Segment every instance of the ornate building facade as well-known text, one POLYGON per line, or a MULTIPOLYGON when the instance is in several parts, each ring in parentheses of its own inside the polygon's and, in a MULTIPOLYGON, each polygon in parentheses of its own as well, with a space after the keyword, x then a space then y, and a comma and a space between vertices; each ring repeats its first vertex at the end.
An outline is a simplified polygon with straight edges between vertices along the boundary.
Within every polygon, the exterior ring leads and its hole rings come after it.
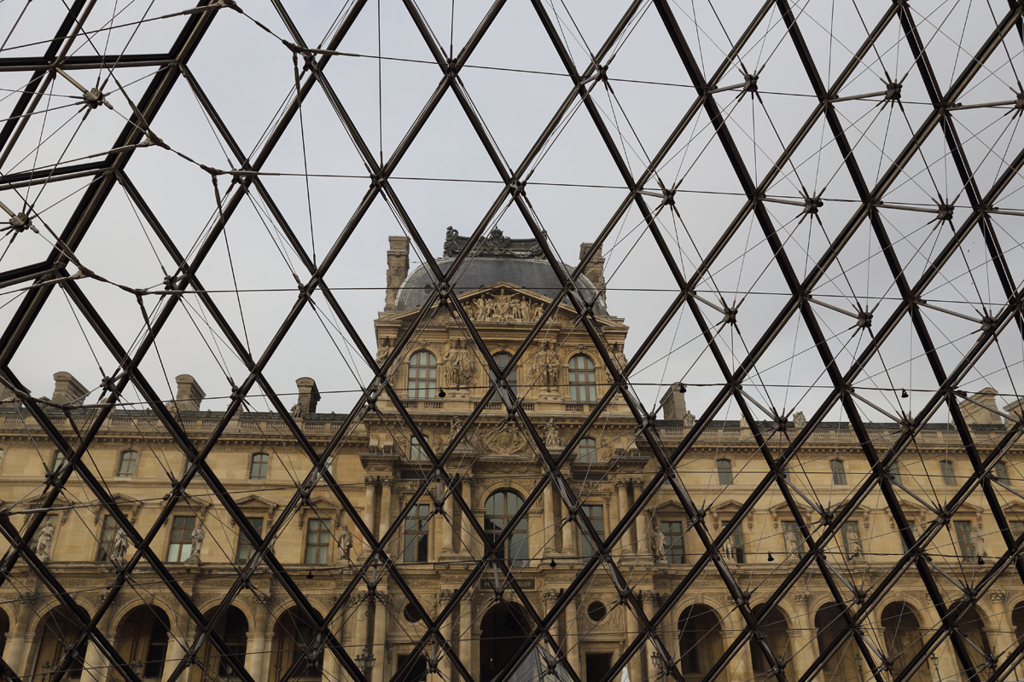
MULTIPOLYGON (((375 322, 378 363, 390 363, 389 386, 361 416, 318 412, 319 390, 314 379, 300 378, 291 418, 317 453, 329 452, 329 481, 319 478, 280 413, 240 412, 220 432, 220 414, 202 410, 204 393, 196 378, 180 375, 173 410, 182 429, 197 447, 218 436, 207 461, 254 530, 277 538, 270 549, 351 659, 372 681, 503 679, 517 650, 533 647, 516 679, 577 674, 582 681, 662 679, 671 665, 684 680, 800 679, 809 670, 818 682, 881 679, 917 664, 914 682, 967 679, 962 658, 938 633, 937 600, 955 606, 1008 546, 978 490, 934 531, 930 523, 975 471, 956 431, 945 425, 926 426, 887 474, 909 514, 894 516, 877 486, 863 486, 871 467, 848 423, 821 423, 787 463, 785 483, 766 485, 767 451, 784 451, 806 425, 798 412, 761 443, 742 419, 711 421, 694 443, 686 440, 696 425, 679 382, 665 388, 655 429, 661 451, 686 450, 670 477, 660 477, 656 451, 642 435, 626 393, 603 400, 614 380, 575 308, 565 299, 549 310, 563 287, 533 240, 511 240, 496 232, 460 263, 466 240, 450 229, 439 267, 462 267, 454 281, 459 307, 432 300, 432 271, 409 267, 409 240, 391 237, 384 308, 375 322), (887 568, 911 555, 932 568, 930 585, 909 562, 895 584, 881 584, 887 568), (568 490, 544 483, 554 461, 568 490), (848 503, 856 507, 838 527, 829 520, 848 503), (760 613, 755 637, 748 636, 750 613, 760 613), (445 476, 433 472, 434 459, 443 457, 445 476), (440 637, 423 639, 438 618, 440 637), (478 340, 489 350, 493 364, 480 357, 478 340), (465 309, 474 332, 459 318, 465 309)), ((335 680, 352 676, 268 565, 244 571, 259 548, 240 530, 216 486, 196 479, 170 514, 161 515, 162 503, 188 465, 188 456, 152 410, 117 410, 102 424, 92 425, 84 387, 70 374, 58 371, 48 413, 68 443, 93 426, 98 430, 85 461, 141 536, 154 538, 146 558, 74 472, 28 547, 90 615, 102 608, 99 629, 141 679, 165 682, 179 673, 193 682, 225 678, 335 680), (200 607, 197 617, 161 579, 167 576, 200 607), (106 604, 126 565, 131 577, 106 604)), ((77 643, 82 623, 48 589, 38 570, 20 560, 0 592, 2 658, 22 679, 47 680, 60 668, 73 679, 113 682, 124 677, 96 642, 77 643)), ((22 527, 65 462, 66 450, 14 400, 0 408, 0 497, 9 528, 22 527)), ((998 661, 1024 635, 1024 589, 1009 570, 956 613, 966 652, 980 670, 998 661)), ((592 259, 576 286, 613 361, 624 370, 628 319, 614 316, 604 297, 603 260, 592 259)), ((998 442, 1006 430, 993 394, 982 392, 963 402, 977 441, 998 442)), ((992 476, 1012 501, 1021 452, 1014 444, 992 476)), ((874 446, 881 449, 901 436, 901 424, 869 424, 874 446)), ((1006 516, 1024 525, 1024 500, 1005 504, 1006 516)))

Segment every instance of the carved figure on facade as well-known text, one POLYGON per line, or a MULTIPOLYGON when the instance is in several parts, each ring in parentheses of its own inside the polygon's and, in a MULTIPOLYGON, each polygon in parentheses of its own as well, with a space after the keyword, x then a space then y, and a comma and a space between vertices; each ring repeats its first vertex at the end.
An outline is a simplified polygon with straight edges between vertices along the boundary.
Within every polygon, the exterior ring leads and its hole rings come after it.
POLYGON ((800 545, 800 541, 796 529, 789 529, 783 532, 787 555, 791 557, 796 557, 798 554, 800 545))
POLYGON ((846 531, 846 545, 847 555, 850 560, 863 560, 861 540, 858 530, 853 525, 846 531))
POLYGON ((735 547, 733 535, 727 536, 722 545, 722 555, 725 559, 730 561, 735 559, 735 547))
POLYGON ((49 562, 51 558, 52 546, 53 538, 55 533, 55 529, 52 523, 47 523, 39 532, 35 552, 40 561, 44 563, 49 562))
POLYGON ((545 428, 544 438, 545 446, 550 450, 560 450, 564 444, 560 433, 560 429, 556 426, 554 418, 550 418, 545 428))
POLYGON ((559 366, 556 353, 550 348, 550 342, 544 342, 536 354, 534 359, 531 376, 534 380, 545 388, 550 389, 557 389, 558 381, 559 366))
POLYGON ((452 439, 456 436, 464 423, 464 419, 460 417, 454 417, 450 420, 449 431, 444 441, 443 445, 446 446, 451 443, 452 439))
POLYGON ((972 542, 974 547, 975 555, 978 557, 982 557, 986 556, 985 544, 985 540, 979 524, 972 532, 972 542))
POLYGON ((391 344, 393 340, 389 337, 382 337, 379 342, 376 357, 376 361, 378 365, 382 364, 390 354, 392 349, 391 344))
POLYGON ((542 315, 542 305, 534 303, 519 294, 502 292, 498 294, 485 295, 477 297, 467 309, 474 320, 489 322, 534 322, 542 315))
POLYGON ((687 410, 683 417, 683 426, 686 428, 692 428, 695 424, 695 417, 691 411, 687 410))
POLYGON ((129 538, 122 528, 118 527, 115 531, 108 558, 113 565, 119 570, 123 568, 125 564, 125 557, 129 544, 129 538))
POLYGON ((666 553, 665 533, 661 530, 660 524, 656 518, 652 523, 654 530, 651 539, 651 550, 654 563, 658 563, 664 560, 666 553))
POLYGON ((515 425, 512 423, 507 423, 499 429, 490 444, 494 453, 503 456, 515 455, 521 453, 526 446, 526 440, 515 425))
POLYGON ((199 564, 202 545, 206 534, 202 521, 199 521, 196 528, 193 530, 191 538, 191 551, 186 563, 190 563, 199 564))
POLYGON ((806 426, 806 418, 803 412, 802 411, 794 413, 793 417, 793 421, 795 428, 801 429, 806 426))
MULTIPOLYGON (((623 372, 628 362, 621 343, 613 343, 610 350, 615 364, 617 368, 620 372, 623 372)), ((606 368, 605 372, 608 384, 614 384, 614 378, 610 368, 606 368)))
POLYGON ((350 555, 353 544, 353 535, 343 520, 340 525, 340 531, 338 540, 341 560, 351 567, 352 564, 350 555))
POLYGON ((473 372, 473 366, 471 354, 464 346, 462 339, 455 339, 445 355, 443 360, 445 367, 444 371, 447 387, 455 389, 462 388, 469 385, 473 372))

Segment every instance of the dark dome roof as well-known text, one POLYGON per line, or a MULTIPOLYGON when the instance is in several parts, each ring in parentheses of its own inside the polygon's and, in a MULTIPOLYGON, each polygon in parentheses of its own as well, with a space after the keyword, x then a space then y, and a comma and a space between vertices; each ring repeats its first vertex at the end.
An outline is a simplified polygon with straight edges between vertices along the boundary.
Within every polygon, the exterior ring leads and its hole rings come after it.
MULTIPOLYGON (((550 298, 556 295, 561 289, 561 285, 547 260, 525 258, 476 256, 465 260, 460 271, 453 279, 455 293, 459 295, 501 282, 506 282, 550 298)), ((395 310, 402 311, 422 306, 435 286, 435 280, 427 268, 421 265, 410 273, 397 294, 395 310)), ((587 301, 596 301, 593 312, 604 317, 608 314, 604 303, 599 299, 596 287, 581 274, 577 280, 577 286, 587 301)), ((436 261, 442 272, 447 273, 454 261, 455 257, 446 257, 436 261)), ((572 271, 563 264, 563 272, 568 276, 572 271)))

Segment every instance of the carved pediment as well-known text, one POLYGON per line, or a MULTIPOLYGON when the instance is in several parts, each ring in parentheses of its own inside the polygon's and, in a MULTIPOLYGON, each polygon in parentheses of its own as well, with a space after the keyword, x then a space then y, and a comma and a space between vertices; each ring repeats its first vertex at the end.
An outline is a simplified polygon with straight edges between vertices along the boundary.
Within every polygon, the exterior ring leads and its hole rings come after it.
MULTIPOLYGON (((267 526, 273 523, 273 514, 279 505, 256 494, 252 494, 237 500, 237 504, 246 515, 265 515, 267 518, 267 526)), ((235 525, 233 518, 230 522, 235 525)))

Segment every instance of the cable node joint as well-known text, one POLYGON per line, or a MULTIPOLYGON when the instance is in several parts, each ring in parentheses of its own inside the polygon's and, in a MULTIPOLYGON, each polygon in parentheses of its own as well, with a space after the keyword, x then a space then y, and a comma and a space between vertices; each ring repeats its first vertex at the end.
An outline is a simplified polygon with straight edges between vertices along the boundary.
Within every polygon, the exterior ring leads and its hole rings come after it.
POLYGON ((807 196, 805 200, 803 212, 804 215, 816 215, 819 209, 823 207, 823 200, 818 197, 813 197, 807 196))
POLYGON ((10 228, 16 233, 20 233, 27 230, 31 230, 38 233, 30 218, 23 212, 9 217, 8 224, 10 228))
POLYGON ((97 88, 94 88, 82 93, 82 97, 89 109, 95 109, 102 104, 107 104, 104 94, 97 88))
POLYGON ((866 310, 858 310, 856 326, 861 329, 868 329, 872 326, 873 314, 866 310))
POLYGON ((754 93, 758 92, 758 82, 759 76, 756 74, 748 74, 750 73, 744 75, 744 82, 742 92, 743 94, 750 93, 754 93))
POLYGON ((902 83, 891 82, 886 84, 885 101, 892 102, 900 101, 902 92, 902 83))
POLYGON ((940 222, 952 222, 954 214, 954 206, 951 204, 939 204, 937 211, 937 220, 940 222))

